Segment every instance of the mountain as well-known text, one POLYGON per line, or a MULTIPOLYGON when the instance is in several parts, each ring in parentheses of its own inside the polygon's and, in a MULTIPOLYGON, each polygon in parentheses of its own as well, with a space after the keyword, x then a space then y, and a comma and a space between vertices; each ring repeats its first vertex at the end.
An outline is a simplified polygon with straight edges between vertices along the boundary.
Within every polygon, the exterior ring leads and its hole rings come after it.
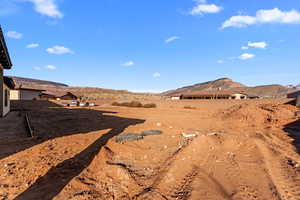
POLYGON ((254 96, 258 96, 268 98, 281 98, 286 97, 288 93, 295 91, 295 89, 293 89, 280 85, 265 85, 261 86, 249 87, 237 82, 235 82, 231 79, 227 78, 222 78, 212 81, 210 81, 180 88, 162 93, 162 95, 169 96, 186 93, 198 91, 209 91, 220 90, 224 91, 241 92, 247 93, 249 95, 254 96))
POLYGON ((234 81, 228 78, 223 78, 212 81, 204 82, 205 83, 200 83, 193 85, 180 88, 175 90, 172 90, 162 93, 167 96, 175 94, 192 92, 197 91, 204 91, 211 90, 209 91, 216 90, 227 90, 235 88, 245 88, 246 86, 240 83, 234 81))

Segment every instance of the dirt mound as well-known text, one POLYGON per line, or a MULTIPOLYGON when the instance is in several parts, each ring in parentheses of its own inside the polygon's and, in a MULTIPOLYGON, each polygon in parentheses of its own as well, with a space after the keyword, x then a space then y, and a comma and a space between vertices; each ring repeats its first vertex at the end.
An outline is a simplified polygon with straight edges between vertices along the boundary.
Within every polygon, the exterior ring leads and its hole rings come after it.
POLYGON ((236 120, 243 123, 243 122, 252 125, 261 125, 265 123, 275 124, 277 123, 281 123, 287 120, 293 119, 295 116, 295 112, 297 112, 297 108, 293 106, 289 105, 266 104, 261 105, 249 104, 243 104, 239 105, 235 105, 226 110, 222 112, 221 118, 225 120, 236 120))

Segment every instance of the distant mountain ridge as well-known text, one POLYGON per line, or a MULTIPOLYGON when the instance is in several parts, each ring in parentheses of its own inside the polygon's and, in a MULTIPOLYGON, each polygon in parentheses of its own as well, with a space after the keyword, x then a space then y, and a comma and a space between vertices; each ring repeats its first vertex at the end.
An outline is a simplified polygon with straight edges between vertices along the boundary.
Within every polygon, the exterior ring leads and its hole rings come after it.
POLYGON ((133 96, 138 99, 142 99, 147 97, 151 97, 160 98, 160 96, 156 94, 140 93, 136 93, 130 92, 126 90, 119 90, 107 89, 92 87, 78 87, 68 86, 67 84, 50 81, 41 80, 37 79, 27 78, 22 77, 10 76, 14 81, 16 88, 28 88, 44 90, 44 92, 48 92, 52 94, 63 94, 67 92, 71 92, 77 96, 82 96, 95 99, 99 98, 100 99, 116 99, 114 98, 120 99, 129 98, 133 96))
POLYGON ((200 83, 189 86, 184 87, 162 93, 163 95, 168 96, 176 95, 180 94, 193 92, 200 91, 211 91, 218 90, 234 92, 242 92, 246 93, 251 96, 258 96, 268 98, 282 98, 286 97, 289 93, 293 92, 297 89, 291 88, 290 88, 280 85, 266 85, 251 87, 246 86, 240 83, 236 82, 229 78, 222 78, 216 80, 200 83))

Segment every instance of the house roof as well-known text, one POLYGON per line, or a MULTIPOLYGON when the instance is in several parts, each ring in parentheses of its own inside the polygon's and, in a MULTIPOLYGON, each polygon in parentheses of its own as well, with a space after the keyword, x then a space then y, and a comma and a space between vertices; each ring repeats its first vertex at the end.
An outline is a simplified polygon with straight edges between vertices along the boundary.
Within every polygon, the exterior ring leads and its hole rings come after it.
POLYGON ((77 97, 77 96, 70 92, 54 91, 56 92, 50 91, 45 91, 44 93, 43 91, 41 95, 50 96, 58 98, 68 95, 72 96, 77 97))
POLYGON ((33 88, 29 88, 25 87, 27 88, 21 87, 23 88, 16 88, 16 90, 22 90, 31 91, 35 91, 40 92, 45 91, 45 90, 33 88))
POLYGON ((15 87, 14 81, 10 78, 5 76, 3 77, 5 85, 11 89, 14 89, 15 87))
POLYGON ((76 95, 70 92, 68 92, 63 95, 61 96, 69 96, 78 97, 76 95))
POLYGON ((12 65, 12 64, 8 51, 4 37, 4 36, 1 26, 0 27, 0 63, 3 67, 5 69, 11 69, 12 65))
POLYGON ((289 98, 297 98, 295 97, 300 96, 300 90, 292 93, 290 93, 286 96, 289 98))

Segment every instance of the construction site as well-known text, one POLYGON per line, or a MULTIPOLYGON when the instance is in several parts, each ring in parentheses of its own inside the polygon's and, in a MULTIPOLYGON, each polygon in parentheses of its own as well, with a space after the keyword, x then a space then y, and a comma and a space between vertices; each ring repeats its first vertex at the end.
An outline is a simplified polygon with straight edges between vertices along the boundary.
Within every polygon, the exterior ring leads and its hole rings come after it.
POLYGON ((300 200, 300 93, 299 42, 300 7, 299 0, 247 1, 190 0, 132 1, 0 0, 0 86, 0 200, 300 200))
POLYGON ((12 112, 5 118, 0 119, 1 142, 0 147, 1 166, 0 171, 0 195, 1 199, 119 199, 235 199, 245 200, 268 199, 284 199, 295 200, 300 199, 299 190, 300 157, 298 153, 300 147, 299 132, 300 110, 286 100, 247 100, 243 101, 211 100, 208 101, 156 101, 157 108, 134 108, 114 106, 103 102, 92 108, 74 107, 70 108, 62 107, 53 102, 43 101, 20 101, 12 102, 12 112), (185 109, 188 104, 194 109, 185 109), (26 118, 29 122, 30 128, 26 125, 26 118))

